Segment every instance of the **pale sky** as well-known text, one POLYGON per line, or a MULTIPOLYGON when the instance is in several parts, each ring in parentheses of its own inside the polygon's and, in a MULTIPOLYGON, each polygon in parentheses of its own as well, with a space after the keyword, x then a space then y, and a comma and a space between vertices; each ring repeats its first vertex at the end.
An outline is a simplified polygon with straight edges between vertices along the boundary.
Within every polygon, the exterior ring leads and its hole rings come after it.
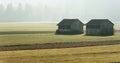
MULTIPOLYGON (((16 6, 20 3, 24 4, 22 5, 27 4, 29 4, 36 8, 40 8, 44 10, 45 11, 50 15, 53 15, 51 14, 50 13, 51 10, 55 16, 57 16, 58 20, 60 20, 64 18, 78 18, 83 21, 87 21, 91 19, 110 19, 110 20, 119 22, 120 20, 120 0, 0 0, 0 3, 6 6, 8 5, 6 4, 12 3, 14 7, 15 6, 16 6), (41 8, 43 7, 46 7, 46 9, 41 8)), ((55 20, 53 18, 49 17, 48 18, 47 20, 51 19, 55 20)), ((40 10, 36 11, 39 12, 39 11, 40 10)), ((55 21, 56 20, 57 20, 56 18, 55 21)))

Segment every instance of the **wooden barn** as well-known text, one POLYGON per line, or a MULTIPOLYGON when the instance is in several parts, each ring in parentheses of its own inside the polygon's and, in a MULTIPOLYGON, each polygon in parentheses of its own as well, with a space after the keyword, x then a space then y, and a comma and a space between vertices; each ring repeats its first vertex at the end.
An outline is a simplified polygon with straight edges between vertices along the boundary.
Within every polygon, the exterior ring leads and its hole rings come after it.
POLYGON ((93 19, 87 23, 86 26, 86 35, 90 35, 103 36, 107 36, 115 34, 114 33, 114 27, 113 29, 114 25, 110 20, 106 19, 93 19))
POLYGON ((58 34, 82 34, 83 32, 83 26, 84 24, 78 19, 63 19, 60 23, 56 24, 58 25, 58 30, 55 32, 58 34))

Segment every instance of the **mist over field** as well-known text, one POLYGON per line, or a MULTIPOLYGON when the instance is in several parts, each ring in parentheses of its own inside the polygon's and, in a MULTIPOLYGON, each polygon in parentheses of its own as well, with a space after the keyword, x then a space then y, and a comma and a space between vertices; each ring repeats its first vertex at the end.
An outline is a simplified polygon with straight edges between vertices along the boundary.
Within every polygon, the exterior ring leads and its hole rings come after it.
POLYGON ((109 19, 114 23, 119 23, 120 21, 120 15, 119 13, 120 9, 119 5, 120 7, 120 1, 118 0, 91 0, 93 1, 89 0, 0 0, 0 22, 57 22, 57 23, 63 19, 66 18, 78 18, 83 22, 85 23, 92 19, 109 19))

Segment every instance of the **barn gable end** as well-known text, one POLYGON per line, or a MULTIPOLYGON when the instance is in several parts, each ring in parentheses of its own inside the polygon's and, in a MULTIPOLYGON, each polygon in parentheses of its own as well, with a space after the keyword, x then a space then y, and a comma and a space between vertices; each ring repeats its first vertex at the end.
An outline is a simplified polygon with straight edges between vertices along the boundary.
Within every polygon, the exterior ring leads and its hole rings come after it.
POLYGON ((114 30, 113 27, 114 25, 110 20, 106 19, 94 19, 90 21, 86 24, 86 35, 99 35, 103 36, 112 35, 114 34, 114 30))
POLYGON ((83 33, 83 26, 84 24, 78 19, 63 19, 60 23, 56 24, 58 25, 58 30, 55 32, 58 34, 79 34, 83 33))

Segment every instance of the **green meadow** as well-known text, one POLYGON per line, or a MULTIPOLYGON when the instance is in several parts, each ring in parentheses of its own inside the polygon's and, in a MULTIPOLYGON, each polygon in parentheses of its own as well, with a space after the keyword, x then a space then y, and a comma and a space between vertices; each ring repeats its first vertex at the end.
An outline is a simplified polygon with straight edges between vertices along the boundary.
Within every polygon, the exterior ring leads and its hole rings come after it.
MULTIPOLYGON (((51 33, 47 32, 49 33, 30 34, 0 34, 0 46, 11 45, 15 45, 30 44, 37 44, 52 43, 57 43, 64 42, 62 43, 67 42, 82 42, 97 41, 105 41, 110 40, 108 41, 113 40, 120 40, 120 33, 118 32, 114 34, 116 35, 112 36, 85 36, 85 34, 73 35, 56 35, 55 32, 51 33)), ((0 26, 0 32, 3 31, 1 32, 6 31, 55 31, 57 28, 55 23, 2 23, 0 26)))
POLYGON ((110 40, 108 41, 113 40, 120 40, 120 33, 117 33, 113 36, 85 36, 85 34, 79 35, 56 35, 53 33, 44 33, 40 34, 1 34, 0 37, 0 46, 9 45, 15 45, 30 44, 37 44, 52 43, 58 43, 63 42, 61 43, 68 42, 82 42, 97 41, 105 41, 110 40))

